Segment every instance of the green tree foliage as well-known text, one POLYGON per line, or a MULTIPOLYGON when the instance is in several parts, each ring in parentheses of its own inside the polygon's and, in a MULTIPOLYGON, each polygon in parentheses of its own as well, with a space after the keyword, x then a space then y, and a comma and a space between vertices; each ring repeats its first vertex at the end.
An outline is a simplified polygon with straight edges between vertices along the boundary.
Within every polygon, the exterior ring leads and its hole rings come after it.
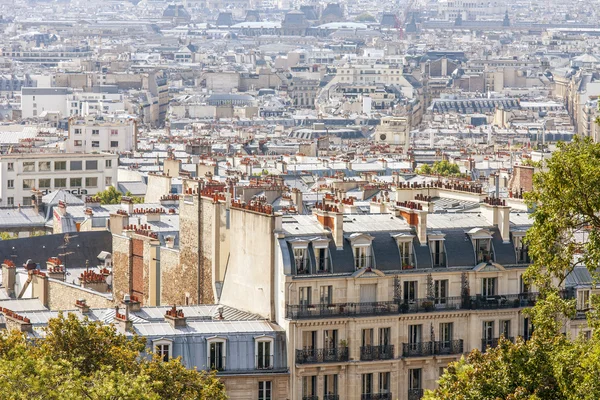
POLYGON ((87 320, 81 321, 72 313, 66 317, 61 314, 55 319, 49 321, 44 338, 32 340, 25 337, 22 333, 15 331, 0 336, 0 398, 5 399, 116 399, 142 399, 146 400, 173 399, 189 400, 194 399, 226 400, 223 383, 216 378, 214 373, 186 369, 178 359, 163 362, 158 357, 150 358, 143 355, 146 350, 146 340, 136 336, 129 338, 116 332, 115 328, 87 320))
POLYGON ((558 289, 576 265, 585 265, 594 278, 598 278, 597 267, 600 261, 600 146, 589 139, 576 138, 572 143, 558 145, 559 149, 545 163, 543 170, 534 175, 533 190, 525 196, 530 206, 534 206, 533 223, 527 234, 526 241, 534 262, 525 275, 527 281, 536 285, 541 296, 534 308, 523 311, 532 318, 535 330, 531 339, 526 342, 520 339, 514 344, 506 341, 483 354, 476 350, 460 361, 450 364, 440 381, 438 390, 427 392, 425 398, 429 400, 463 399, 551 400, 600 399, 600 320, 600 299, 592 294, 592 310, 587 313, 588 325, 594 329, 591 338, 572 338, 565 335, 565 321, 575 316, 575 300, 564 299, 558 289))
POLYGON ((442 160, 444 161, 435 162, 431 168, 428 164, 421 165, 417 172, 420 174, 430 175, 451 176, 457 176, 461 175, 460 168, 458 165, 451 163, 446 160, 442 160))
MULTIPOLYGON (((121 202, 122 194, 114 186, 110 186, 109 188, 103 191, 97 193, 96 196, 100 198, 101 204, 118 204, 121 202)), ((142 203, 142 199, 138 197, 132 196, 130 192, 126 192, 126 196, 132 198, 134 203, 142 203)))
POLYGON ((364 13, 362 14, 361 14, 356 17, 356 21, 361 22, 376 22, 376 18, 372 15, 368 13, 364 13))

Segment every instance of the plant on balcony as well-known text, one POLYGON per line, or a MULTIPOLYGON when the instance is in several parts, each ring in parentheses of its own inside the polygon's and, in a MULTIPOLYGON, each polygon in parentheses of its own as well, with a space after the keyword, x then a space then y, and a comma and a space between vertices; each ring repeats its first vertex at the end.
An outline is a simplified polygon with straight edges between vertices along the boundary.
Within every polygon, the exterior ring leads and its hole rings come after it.
POLYGON ((409 304, 404 301, 399 304, 399 309, 401 313, 405 313, 408 312, 409 308, 409 304))
POLYGON ((344 348, 348 347, 348 341, 344 339, 343 339, 339 341, 339 347, 344 348))
POLYGON ((424 301, 422 304, 423 307, 425 311, 433 311, 434 309, 434 302, 432 301, 424 301))

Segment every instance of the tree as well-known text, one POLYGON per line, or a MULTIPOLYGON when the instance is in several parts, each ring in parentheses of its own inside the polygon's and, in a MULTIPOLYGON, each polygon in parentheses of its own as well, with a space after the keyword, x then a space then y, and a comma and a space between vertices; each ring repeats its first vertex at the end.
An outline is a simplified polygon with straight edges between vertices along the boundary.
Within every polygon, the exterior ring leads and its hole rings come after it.
POLYGON ((146 356, 146 340, 137 336, 130 338, 116 332, 115 327, 89 321, 86 317, 82 322, 73 313, 65 317, 62 313, 56 318, 51 320, 45 330, 45 337, 32 340, 16 330, 0 336, 0 390, 3 399, 58 399, 129 399, 133 398, 150 400, 169 399, 199 399, 226 400, 223 383, 212 373, 186 369, 177 358, 164 363, 157 357, 146 356))
POLYGON ((431 167, 427 164, 420 165, 422 166, 416 171, 420 174, 432 175, 449 176, 457 176, 461 175, 460 168, 459 166, 450 162, 446 160, 434 162, 433 167, 431 167))
MULTIPOLYGON (((105 190, 97 193, 95 196, 99 197, 101 204, 120 204, 122 197, 121 191, 120 193, 114 186, 110 186, 105 190)), ((141 203, 143 202, 141 198, 133 196, 130 192, 126 192, 125 196, 130 197, 134 203, 141 203)))
POLYGON ((364 13, 362 14, 361 14, 356 17, 356 21, 361 22, 376 22, 376 18, 370 14, 368 13, 364 13))
POLYGON ((598 268, 600 260, 600 145, 587 138, 575 138, 570 144, 560 143, 556 152, 542 164, 543 169, 534 175, 533 190, 524 196, 528 204, 535 209, 532 215, 533 225, 528 231, 525 243, 534 262, 525 273, 526 282, 535 284, 540 292, 540 299, 532 309, 523 311, 532 318, 535 329, 531 339, 525 342, 520 338, 515 344, 503 340, 499 346, 482 354, 476 349, 466 358, 450 365, 440 379, 438 390, 426 392, 425 399, 502 399, 515 400, 526 399, 545 400, 600 399, 600 301, 597 295, 591 295, 591 311, 587 311, 587 321, 593 332, 591 338, 572 338, 565 334, 565 322, 575 316, 575 300, 566 298, 560 290, 568 275, 577 267, 586 267, 595 283, 599 277, 598 268))

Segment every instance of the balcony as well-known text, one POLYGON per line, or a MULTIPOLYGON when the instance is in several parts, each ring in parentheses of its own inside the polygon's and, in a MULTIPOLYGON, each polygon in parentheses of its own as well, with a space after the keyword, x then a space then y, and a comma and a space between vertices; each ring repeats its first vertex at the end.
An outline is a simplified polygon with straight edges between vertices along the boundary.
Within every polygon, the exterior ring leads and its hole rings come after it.
POLYGON ((463 339, 457 339, 459 340, 444 341, 409 343, 403 343, 402 357, 423 357, 435 355, 444 355, 463 354, 463 339))
POLYGON ((408 400, 420 400, 423 396, 424 392, 423 389, 409 389, 408 392, 408 400))
POLYGON ((324 394, 323 400, 339 400, 339 395, 335 394, 326 394, 325 396, 324 394))
POLYGON ((316 395, 311 395, 307 396, 302 396, 302 400, 319 400, 319 397, 316 395))
POLYGON ((255 365, 257 370, 269 370, 274 368, 273 355, 266 355, 261 357, 257 356, 256 357, 256 361, 255 365))
MULTIPOLYGON (((486 352, 487 348, 490 347, 497 347, 500 341, 500 338, 489 338, 487 339, 482 339, 482 352, 486 352)), ((514 343, 514 337, 508 337, 506 339, 514 343)))
POLYGON ((362 394, 361 396, 361 400, 392 400, 393 398, 391 393, 377 393, 375 394, 362 394))
POLYGON ((394 359, 394 345, 383 345, 375 346, 369 345, 367 346, 362 346, 360 349, 360 357, 361 361, 387 360, 394 359))
POLYGON ((286 318, 293 319, 338 318, 353 316, 363 316, 392 315, 410 313, 441 312, 449 310, 484 310, 529 307, 534 305, 538 297, 538 293, 521 293, 516 294, 485 296, 480 295, 466 297, 458 296, 452 297, 415 299, 411 300, 407 299, 392 301, 353 303, 342 303, 299 305, 286 305, 286 318))
POLYGON ((299 364, 324 363, 339 362, 345 362, 349 360, 349 354, 348 347, 336 347, 334 348, 314 349, 308 348, 306 349, 296 350, 296 363, 299 364))

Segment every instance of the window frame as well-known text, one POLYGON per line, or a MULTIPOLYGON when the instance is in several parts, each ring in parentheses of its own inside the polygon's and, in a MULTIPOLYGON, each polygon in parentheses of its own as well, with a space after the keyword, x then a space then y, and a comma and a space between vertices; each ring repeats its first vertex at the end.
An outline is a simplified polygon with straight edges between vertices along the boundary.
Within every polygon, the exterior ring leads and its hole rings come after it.
POLYGON ((269 336, 260 336, 255 338, 255 369, 260 370, 268 370, 274 368, 274 338, 269 336), (259 359, 259 350, 260 346, 265 344, 269 342, 269 353, 266 357, 267 363, 265 363, 265 359, 264 350, 263 351, 263 366, 260 366, 259 359))
POLYGON ((258 400, 271 400, 273 399, 272 394, 272 381, 268 380, 269 381, 259 381, 258 384, 258 400))
POLYGON ((226 370, 227 339, 220 337, 215 337, 207 339, 207 366, 210 370, 214 370, 221 371, 226 370), (221 368, 213 368, 211 365, 211 344, 222 343, 221 360, 221 368))
POLYGON ((173 345, 173 341, 169 339, 163 338, 155 340, 152 341, 152 347, 153 353, 158 355, 163 362, 167 362, 173 358, 172 353, 173 345), (166 361, 164 358, 165 356, 164 352, 164 349, 161 349, 160 354, 157 350, 159 346, 161 347, 168 346, 167 350, 168 350, 166 355, 167 357, 166 361))

